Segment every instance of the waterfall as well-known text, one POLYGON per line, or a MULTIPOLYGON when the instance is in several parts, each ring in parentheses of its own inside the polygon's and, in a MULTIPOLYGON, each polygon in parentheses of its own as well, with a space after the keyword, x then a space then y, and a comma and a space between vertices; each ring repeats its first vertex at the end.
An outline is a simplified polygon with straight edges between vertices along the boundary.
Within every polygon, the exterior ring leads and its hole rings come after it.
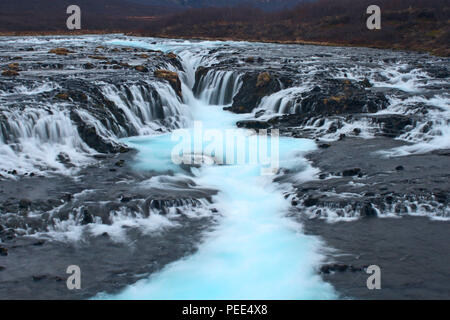
POLYGON ((154 134, 187 126, 191 120, 190 110, 167 82, 155 81, 142 81, 135 83, 127 83, 118 85, 109 83, 96 83, 84 93, 89 101, 96 101, 98 104, 78 102, 55 102, 42 98, 40 94, 60 91, 60 85, 39 86, 33 84, 30 88, 20 85, 11 92, 1 92, 0 101, 4 101, 4 105, 0 109, 0 142, 1 158, 0 171, 3 176, 14 178, 16 174, 21 175, 33 172, 45 175, 50 173, 73 174, 76 169, 93 161, 90 156, 99 152, 110 152, 117 149, 113 146, 121 145, 119 139, 129 136, 154 134), (11 102, 16 95, 26 95, 26 105, 18 106, 11 102), (91 127, 97 138, 92 142, 86 143, 87 136, 93 135, 89 130, 91 127), (66 164, 61 163, 61 158, 66 164), (70 169, 67 165, 70 161, 70 169))
POLYGON ((88 164, 88 155, 96 152, 85 144, 78 134, 77 128, 71 120, 69 112, 59 105, 29 107, 24 110, 12 108, 6 108, 1 110, 2 117, 0 135, 0 169, 2 175, 13 178, 14 171, 18 174, 43 172, 48 171, 70 174, 74 171, 64 165, 61 160, 70 161, 73 166, 88 164))
POLYGON ((234 71, 223 71, 209 70, 199 81, 196 87, 195 96, 211 105, 226 105, 231 104, 234 96, 238 91, 240 86, 241 75, 234 71))
POLYGON ((299 99, 301 94, 310 90, 310 86, 306 86, 295 87, 284 89, 263 98, 260 103, 258 107, 254 112, 258 112, 259 110, 263 110, 278 114, 293 114, 297 112, 296 104, 297 106, 296 100, 299 99))

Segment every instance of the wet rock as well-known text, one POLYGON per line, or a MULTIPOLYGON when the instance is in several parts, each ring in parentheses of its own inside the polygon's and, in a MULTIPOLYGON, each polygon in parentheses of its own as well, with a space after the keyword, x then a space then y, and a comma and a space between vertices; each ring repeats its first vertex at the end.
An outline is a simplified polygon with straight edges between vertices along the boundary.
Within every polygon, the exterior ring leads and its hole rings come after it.
POLYGON ((60 93, 56 95, 55 98, 62 100, 68 100, 70 99, 68 93, 60 93))
POLYGON ((19 71, 19 64, 17 63, 11 63, 7 65, 9 66, 8 67, 10 70, 19 71))
POLYGON ((69 164, 71 164, 71 160, 68 154, 64 152, 61 152, 57 155, 57 159, 60 163, 68 165, 69 164))
POLYGON ((83 209, 82 213, 82 217, 81 224, 84 225, 90 224, 94 222, 94 219, 92 215, 91 215, 87 209, 83 209))
POLYGON ((329 264, 325 265, 322 265, 320 268, 320 272, 323 274, 329 274, 332 272, 344 272, 348 270, 349 268, 349 266, 345 264, 329 264))
POLYGON ((23 209, 27 209, 31 207, 32 203, 32 201, 28 199, 21 199, 19 202, 19 208, 23 209))
POLYGON ((87 70, 92 69, 96 68, 95 67, 95 65, 91 63, 87 63, 83 65, 83 68, 87 70))
POLYGON ((372 85, 368 79, 366 77, 364 80, 359 83, 363 86, 363 87, 368 88, 372 87, 372 85))
POLYGON ((318 198, 314 197, 308 197, 308 198, 304 200, 303 204, 305 207, 309 207, 316 206, 318 204, 319 200, 318 198))
POLYGON ((237 113, 249 113, 258 105, 262 98, 266 96, 281 90, 280 83, 277 77, 266 72, 258 74, 254 73, 247 73, 242 78, 242 85, 239 91, 233 99, 233 105, 225 109, 237 113))
POLYGON ((398 171, 403 171, 404 169, 405 168, 401 165, 398 166, 394 169, 398 171))
POLYGON ((432 77, 441 78, 441 79, 450 77, 450 73, 448 68, 447 67, 431 66, 432 67, 428 67, 426 70, 432 77))
POLYGON ((58 55, 67 55, 71 53, 75 53, 71 51, 66 48, 55 48, 48 51, 50 52, 48 53, 52 53, 58 55))
POLYGON ((120 202, 125 203, 131 202, 130 201, 134 198, 126 196, 122 196, 121 200, 120 201, 120 202))
POLYGON ((172 59, 176 59, 179 57, 177 55, 171 52, 172 53, 168 53, 166 56, 167 58, 172 59))
POLYGON ((326 173, 323 173, 319 174, 319 179, 322 180, 326 179, 328 176, 328 174, 326 173))
POLYGON ((434 195, 435 199, 440 203, 444 204, 447 203, 448 197, 447 193, 446 193, 443 191, 438 191, 440 192, 435 192, 434 195))
POLYGON ((382 115, 378 116, 373 116, 372 121, 378 124, 381 124, 382 135, 389 137, 397 137, 406 132, 407 126, 415 126, 415 120, 408 116, 398 115, 382 115))
POLYGON ((47 279, 47 275, 35 275, 33 276, 32 277, 33 281, 37 282, 42 280, 47 279))
POLYGON ((149 70, 145 66, 139 65, 134 67, 136 71, 147 73, 148 73, 149 70))
POLYGON ((73 195, 69 193, 65 193, 62 198, 65 202, 69 202, 73 200, 73 195))
POLYGON ((263 87, 270 83, 271 77, 269 73, 267 72, 263 72, 258 75, 257 80, 256 87, 258 88, 263 87))
POLYGON ((19 74, 19 72, 14 70, 5 70, 2 72, 2 76, 7 76, 9 77, 14 76, 18 76, 19 74))
POLYGON ((5 267, 0 265, 0 272, 5 270, 7 268, 5 267))
POLYGON ((118 161, 114 164, 119 167, 123 167, 125 163, 125 160, 122 159, 118 161))
POLYGON ((356 176, 361 173, 361 169, 359 168, 352 168, 354 169, 349 169, 345 170, 342 172, 342 176, 347 177, 356 176))
POLYGON ((261 110, 255 113, 255 118, 258 118, 265 114, 265 110, 261 110))
POLYGON ((98 133, 96 129, 92 124, 84 122, 76 111, 71 111, 70 116, 71 120, 76 124, 78 132, 81 138, 88 146, 101 153, 115 153, 120 152, 122 147, 127 148, 121 144, 117 144, 110 140, 106 140, 102 135, 98 133))
POLYGON ((355 136, 359 136, 362 131, 360 128, 355 128, 354 127, 353 132, 355 136))
POLYGON ((181 97, 182 95, 181 82, 179 78, 177 73, 167 70, 159 69, 154 72, 155 77, 166 80, 168 81, 177 94, 177 95, 181 97))
POLYGON ((34 246, 42 246, 46 243, 45 242, 44 240, 40 240, 32 244, 34 246))
POLYGON ((384 95, 380 93, 375 93, 368 90, 362 85, 349 80, 333 79, 328 79, 322 83, 320 87, 317 86, 307 93, 305 93, 305 97, 301 101, 296 113, 307 115, 324 115, 328 116, 333 115, 367 113, 374 113, 388 106, 388 101, 384 95))
POLYGON ((270 126, 266 121, 250 120, 245 120, 241 121, 238 121, 236 124, 238 128, 255 129, 257 130, 262 129, 266 129, 270 127, 270 126))
POLYGON ((90 55, 89 54, 88 58, 96 60, 108 60, 108 57, 104 56, 90 55))
POLYGON ((255 62, 255 58, 253 57, 248 57, 243 60, 247 63, 254 63, 255 62))
POLYGON ((361 216, 368 217, 376 217, 377 215, 377 211, 376 211, 371 203, 365 203, 361 210, 361 216))
POLYGON ((7 256, 8 254, 8 249, 4 247, 1 247, 0 245, 0 256, 7 256))
POLYGON ((330 145, 332 144, 324 143, 323 144, 319 144, 318 147, 321 149, 326 149, 332 146, 330 145))

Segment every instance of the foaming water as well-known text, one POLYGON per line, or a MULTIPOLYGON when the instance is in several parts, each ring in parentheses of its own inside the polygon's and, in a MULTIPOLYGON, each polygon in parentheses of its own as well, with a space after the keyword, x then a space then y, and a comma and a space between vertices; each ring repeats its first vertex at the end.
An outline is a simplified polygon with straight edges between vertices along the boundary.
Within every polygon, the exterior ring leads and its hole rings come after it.
MULTIPOLYGON (((215 188, 220 192, 212 199, 222 216, 215 230, 207 234, 195 254, 170 264, 161 271, 128 287, 117 295, 100 294, 95 298, 106 299, 318 299, 332 299, 337 297, 331 285, 322 281, 315 268, 324 257, 320 254, 321 243, 317 238, 304 235, 300 225, 285 216, 290 206, 289 199, 285 199, 283 192, 284 186, 273 183, 273 177, 260 175, 261 163, 246 163, 204 166, 192 169, 197 184, 215 188)), ((135 163, 135 169, 162 171, 169 169, 180 172, 179 168, 171 162, 171 151, 174 145, 170 135, 130 138, 125 141, 140 151, 135 163)), ((194 120, 201 122, 204 129, 214 129, 220 131, 234 128, 236 121, 249 115, 236 115, 223 111, 221 106, 214 106, 196 98, 188 88, 184 88, 185 102, 191 107, 194 120)), ((306 139, 280 138, 279 145, 281 166, 303 172, 303 180, 311 179, 315 173, 301 155, 315 148, 315 142, 306 139)), ((248 130, 239 130, 238 133, 248 138, 248 130)))

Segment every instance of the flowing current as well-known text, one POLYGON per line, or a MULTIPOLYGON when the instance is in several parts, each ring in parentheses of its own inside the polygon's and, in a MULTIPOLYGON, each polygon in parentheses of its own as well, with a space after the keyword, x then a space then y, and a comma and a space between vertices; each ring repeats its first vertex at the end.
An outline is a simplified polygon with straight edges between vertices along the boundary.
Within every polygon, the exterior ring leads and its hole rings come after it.
MULTIPOLYGON (((96 298, 105 299, 334 299, 336 295, 332 286, 322 280, 315 269, 323 257, 320 253, 321 244, 318 238, 303 235, 301 225, 286 217, 290 206, 290 199, 286 199, 283 192, 290 186, 273 183, 273 176, 261 174, 262 162, 229 163, 226 159, 225 165, 205 165, 192 170, 199 185, 213 187, 220 192, 212 199, 221 215, 217 226, 205 236, 196 253, 166 266, 159 272, 128 287, 117 295, 98 294, 96 298)), ((224 74, 220 81, 214 78, 210 87, 196 97, 192 91, 194 80, 194 71, 203 59, 179 48, 170 48, 183 58, 185 72, 182 76, 183 84, 183 99, 191 114, 192 122, 187 132, 194 133, 194 124, 200 124, 203 129, 225 134, 225 130, 234 130, 236 121, 245 119, 246 115, 236 115, 222 110, 224 105, 213 105, 225 103, 230 90, 236 90, 239 79, 235 75, 224 74)), ((124 139, 125 142, 139 151, 134 164, 136 170, 175 171, 177 175, 184 175, 171 160, 171 153, 176 143, 168 133, 158 136, 143 136, 124 139)), ((279 138, 279 162, 281 167, 297 170, 299 179, 305 179, 313 170, 301 155, 316 148, 313 140, 288 138, 279 138)), ((250 134, 248 130, 236 130, 237 139, 241 138, 249 145, 250 134)), ((226 140, 222 149, 243 147, 234 145, 234 140, 226 140)), ((263 143, 258 143, 258 148, 263 147, 263 143)), ((137 42, 137 46, 146 45, 137 42)), ((127 42, 128 47, 134 43, 127 42)))

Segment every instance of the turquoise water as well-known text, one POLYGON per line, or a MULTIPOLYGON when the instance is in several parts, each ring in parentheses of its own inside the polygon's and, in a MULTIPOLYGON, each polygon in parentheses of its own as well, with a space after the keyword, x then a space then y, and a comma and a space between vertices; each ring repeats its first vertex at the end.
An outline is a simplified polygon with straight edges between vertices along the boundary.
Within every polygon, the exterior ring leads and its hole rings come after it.
MULTIPOLYGON (((248 161, 250 157, 245 157, 246 161, 239 163, 225 159, 224 165, 216 164, 222 153, 214 165, 205 165, 193 169, 195 180, 200 186, 210 186, 220 191, 213 199, 215 206, 222 215, 215 230, 206 234, 196 253, 183 259, 170 264, 157 273, 128 287, 117 295, 99 295, 98 298, 111 299, 297 299, 332 299, 336 297, 333 288, 322 280, 315 269, 323 257, 320 253, 321 243, 317 238, 304 235, 300 224, 285 216, 290 207, 290 200, 284 198, 283 190, 289 187, 273 183, 273 176, 261 174, 262 161, 248 161)), ((179 166, 173 163, 173 150, 179 141, 173 138, 172 133, 160 136, 131 138, 123 140, 139 151, 134 164, 136 170, 172 171, 176 174, 183 174, 179 166)), ((189 107, 196 122, 183 133, 192 135, 199 126, 205 131, 212 130, 218 134, 235 128, 235 122, 246 116, 233 114, 222 110, 222 106, 211 106, 193 97, 192 92, 183 88, 184 101, 189 107)), ((290 168, 299 171, 303 178, 313 171, 301 155, 316 148, 314 141, 304 139, 280 138, 275 149, 271 149, 273 141, 268 140, 266 147, 272 151, 271 157, 276 157, 279 149, 279 165, 284 168, 290 168)), ((249 134, 248 130, 237 130, 235 134, 240 135, 247 144, 245 152, 248 156, 249 134)), ((226 140, 219 149, 224 150, 230 146, 236 150, 243 146, 235 146, 232 140, 226 140)), ((200 146, 205 147, 209 144, 202 141, 200 146)), ((264 143, 258 143, 258 149, 264 143)))

